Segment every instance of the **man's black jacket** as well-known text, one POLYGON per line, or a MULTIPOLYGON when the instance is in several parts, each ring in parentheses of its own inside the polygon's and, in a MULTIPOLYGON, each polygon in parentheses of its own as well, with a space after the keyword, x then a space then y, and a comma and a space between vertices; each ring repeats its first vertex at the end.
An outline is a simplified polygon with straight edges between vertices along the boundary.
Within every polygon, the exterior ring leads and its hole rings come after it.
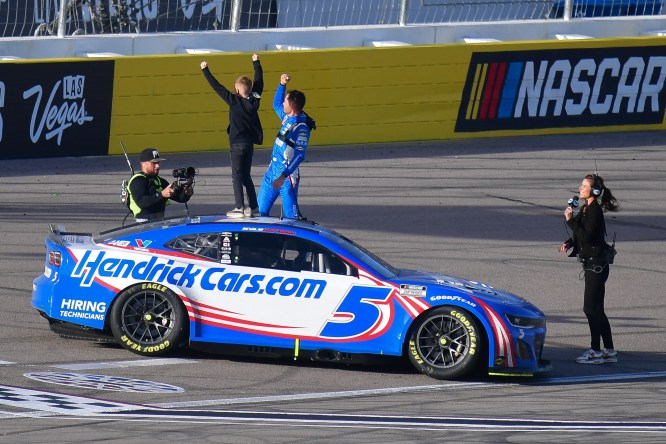
POLYGON ((207 67, 201 71, 215 92, 229 105, 229 125, 227 129, 230 144, 246 143, 259 144, 263 144, 263 131, 258 114, 258 110, 260 105, 260 97, 263 91, 263 71, 259 60, 253 61, 254 71, 254 79, 250 96, 246 98, 241 97, 230 91, 224 86, 218 82, 207 67))

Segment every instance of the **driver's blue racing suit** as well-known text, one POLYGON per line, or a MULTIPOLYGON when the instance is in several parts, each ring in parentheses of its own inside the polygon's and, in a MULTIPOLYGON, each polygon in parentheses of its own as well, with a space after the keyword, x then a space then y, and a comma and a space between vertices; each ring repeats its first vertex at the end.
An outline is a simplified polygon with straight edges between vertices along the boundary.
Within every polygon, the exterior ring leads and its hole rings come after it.
POLYGON ((278 116, 282 120, 282 124, 274 143, 271 162, 263 178, 257 198, 261 216, 268 216, 278 194, 281 198, 283 207, 283 218, 299 219, 300 215, 297 199, 300 176, 298 165, 304 160, 310 134, 310 130, 306 122, 308 116, 303 112, 296 116, 289 116, 284 112, 283 105, 286 93, 286 85, 279 84, 274 98, 273 107, 278 116), (280 189, 275 189, 271 184, 283 174, 286 178, 280 189))

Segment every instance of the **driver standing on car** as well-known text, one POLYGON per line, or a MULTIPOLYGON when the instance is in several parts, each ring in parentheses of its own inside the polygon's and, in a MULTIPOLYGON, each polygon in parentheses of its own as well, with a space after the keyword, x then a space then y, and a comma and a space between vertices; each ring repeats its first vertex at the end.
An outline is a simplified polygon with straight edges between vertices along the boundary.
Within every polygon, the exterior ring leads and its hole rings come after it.
POLYGON ((258 196, 259 211, 261 216, 269 216, 270 211, 278 196, 282 198, 283 217, 291 219, 302 219, 297 200, 300 178, 299 164, 304 160, 310 137, 311 130, 316 128, 313 120, 303 111, 306 101, 305 94, 297 90, 287 91, 286 86, 291 79, 290 75, 283 73, 275 94, 273 105, 274 110, 282 121, 280 129, 274 143, 271 161, 262 181, 258 196))
POLYGON ((163 178, 159 177, 160 163, 164 159, 160 157, 158 150, 154 148, 147 148, 140 153, 141 172, 134 175, 130 180, 128 186, 130 201, 130 208, 137 223, 164 218, 165 206, 172 200, 181 203, 186 203, 193 194, 193 187, 180 187, 176 190, 163 178))

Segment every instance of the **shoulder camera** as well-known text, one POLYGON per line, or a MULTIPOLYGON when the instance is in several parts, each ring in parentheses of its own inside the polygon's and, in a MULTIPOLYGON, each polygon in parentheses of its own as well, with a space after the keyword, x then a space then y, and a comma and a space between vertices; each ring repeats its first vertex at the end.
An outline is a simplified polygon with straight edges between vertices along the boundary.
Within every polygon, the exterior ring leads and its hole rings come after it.
POLYGON ((193 187, 195 182, 195 177, 198 173, 197 168, 191 167, 185 167, 177 168, 172 171, 172 174, 175 179, 172 185, 173 191, 177 191, 183 188, 193 187))

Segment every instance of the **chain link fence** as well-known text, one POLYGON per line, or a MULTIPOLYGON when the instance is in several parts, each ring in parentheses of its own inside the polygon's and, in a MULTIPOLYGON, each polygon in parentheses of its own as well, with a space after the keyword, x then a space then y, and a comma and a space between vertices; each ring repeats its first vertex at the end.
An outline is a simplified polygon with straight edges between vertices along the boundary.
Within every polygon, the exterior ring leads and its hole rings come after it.
POLYGON ((236 28, 257 29, 275 27, 277 16, 277 0, 78 0, 0 0, 0 29, 3 37, 58 35, 176 32, 189 31, 224 30, 232 29, 232 17, 241 25, 236 28))
POLYGON ((256 29, 382 25, 396 25, 550 19, 562 19, 607 16, 662 15, 662 0, 0 0, 0 30, 2 38, 23 36, 137 33, 256 29))

